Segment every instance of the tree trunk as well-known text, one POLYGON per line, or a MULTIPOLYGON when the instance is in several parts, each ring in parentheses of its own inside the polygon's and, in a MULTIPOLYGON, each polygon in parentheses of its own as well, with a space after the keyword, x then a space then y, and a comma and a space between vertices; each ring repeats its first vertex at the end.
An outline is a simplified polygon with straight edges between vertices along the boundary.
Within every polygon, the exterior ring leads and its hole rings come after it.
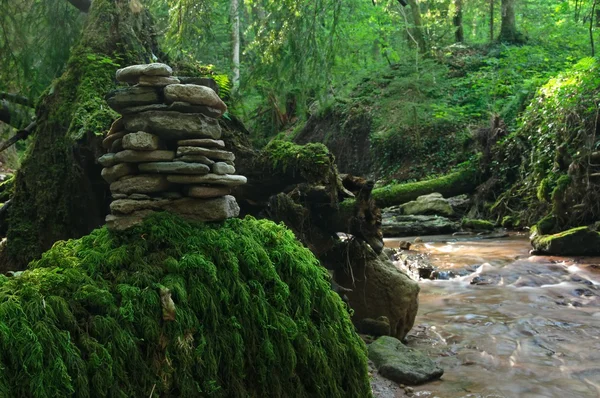
POLYGON ((513 44, 523 42, 522 35, 518 32, 516 24, 515 8, 515 4, 516 0, 502 0, 501 11, 502 11, 501 20, 501 29, 499 39, 500 41, 513 44))
POLYGON ((412 32, 412 36, 418 47, 419 52, 426 52, 427 48, 424 33, 423 25, 421 17, 420 8, 418 0, 407 0, 410 7, 412 15, 414 27, 411 31, 412 32))
POLYGON ((240 81, 240 23, 239 0, 231 0, 231 6, 230 13, 231 11, 232 33, 232 54, 233 76, 232 82, 234 90, 239 87, 240 81))
POLYGON ((73 48, 65 72, 42 97, 36 110, 37 126, 33 133, 34 139, 20 169, 16 175, 15 190, 10 210, 6 249, 2 253, 0 269, 21 269, 57 241, 81 236, 102 225, 109 201, 108 185, 100 178, 101 167, 95 161, 102 153, 101 143, 103 135, 117 115, 106 104, 103 96, 115 86, 115 72, 118 66, 152 62, 152 54, 158 54, 150 15, 147 11, 136 7, 128 0, 93 0, 79 43, 73 48))
POLYGON ((463 0, 454 0, 455 10, 453 20, 453 24, 455 28, 455 42, 460 43, 464 43, 463 15, 462 12, 463 0))

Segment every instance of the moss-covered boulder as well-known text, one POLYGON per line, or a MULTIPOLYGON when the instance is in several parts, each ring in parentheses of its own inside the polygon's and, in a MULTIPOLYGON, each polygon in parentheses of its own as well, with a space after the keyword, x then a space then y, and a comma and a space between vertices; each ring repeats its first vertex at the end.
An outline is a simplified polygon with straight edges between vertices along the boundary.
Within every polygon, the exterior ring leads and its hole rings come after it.
POLYGON ((0 397, 98 396, 125 397, 207 396, 216 397, 371 397, 367 371, 365 347, 355 333, 344 304, 330 288, 326 272, 308 250, 300 245, 289 230, 266 220, 232 219, 216 224, 189 223, 173 215, 162 213, 151 216, 140 226, 118 233, 101 228, 77 240, 59 241, 26 271, 19 276, 8 278, 0 275, 0 397))
POLYGON ((455 215, 454 210, 448 201, 439 193, 431 193, 431 194, 419 196, 416 200, 406 203, 401 206, 404 214, 411 215, 439 215, 449 217, 455 215))
POLYGON ((600 254, 600 233, 584 226, 572 229, 551 235, 538 235, 534 234, 532 241, 532 245, 536 251, 549 254, 558 255, 596 255, 600 254))

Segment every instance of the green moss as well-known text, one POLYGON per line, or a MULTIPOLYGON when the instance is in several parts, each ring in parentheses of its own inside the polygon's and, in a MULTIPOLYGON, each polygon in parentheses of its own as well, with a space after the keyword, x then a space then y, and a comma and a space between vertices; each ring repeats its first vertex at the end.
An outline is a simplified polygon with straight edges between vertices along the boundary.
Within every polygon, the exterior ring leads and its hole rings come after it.
POLYGON ((584 226, 571 229, 552 235, 539 235, 534 237, 532 243, 533 247, 537 250, 545 253, 559 255, 595 255, 600 254, 600 233, 584 226))
POLYGON ((465 218, 461 222, 461 224, 462 228, 475 230, 490 231, 494 229, 494 224, 486 220, 470 219, 465 218))
POLYGON ((189 223, 171 214, 161 213, 147 219, 144 224, 124 233, 113 233, 103 227, 80 239, 58 242, 19 277, 0 279, 0 396, 101 396, 140 397, 157 396, 265 397, 371 397, 366 364, 365 346, 356 334, 341 299, 330 289, 327 274, 307 248, 302 247, 290 231, 269 221, 250 218, 229 220, 215 224, 189 223), (175 321, 165 320, 165 315, 174 314, 175 321))
POLYGON ((329 175, 333 164, 333 159, 327 148, 323 144, 317 143, 312 143, 304 145, 298 145, 288 141, 277 140, 273 140, 263 149, 259 157, 260 161, 268 165, 271 170, 275 172, 280 171, 283 175, 289 170, 294 170, 299 172, 301 176, 309 182, 316 182, 321 181, 329 175))
POLYGON ((4 181, 0 183, 0 202, 5 202, 11 198, 14 192, 15 179, 13 174, 4 181))
POLYGON ((516 223, 517 223, 518 219, 517 221, 516 218, 512 216, 504 216, 501 222, 501 226, 505 228, 512 228, 517 227, 516 223))
POLYGON ((470 166, 459 171, 434 179, 412 183, 390 185, 373 190, 373 197, 376 201, 378 206, 382 208, 405 203, 415 199, 419 196, 436 192, 440 193, 445 197, 449 197, 472 192, 476 186, 477 180, 477 173, 470 166))
POLYGON ((551 234, 558 231, 557 230, 559 223, 559 221, 555 215, 550 214, 539 221, 536 225, 536 230, 539 234, 544 235, 551 234))

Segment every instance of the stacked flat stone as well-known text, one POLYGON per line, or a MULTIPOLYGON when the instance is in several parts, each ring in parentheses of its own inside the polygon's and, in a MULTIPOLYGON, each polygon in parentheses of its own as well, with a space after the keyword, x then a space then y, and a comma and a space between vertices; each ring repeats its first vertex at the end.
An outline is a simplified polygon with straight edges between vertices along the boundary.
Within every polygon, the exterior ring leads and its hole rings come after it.
POLYGON ((182 84, 178 78, 172 76, 172 70, 168 65, 155 63, 144 65, 136 65, 117 70, 116 79, 130 86, 109 93, 106 99, 110 107, 123 115, 113 123, 103 142, 103 147, 109 152, 97 160, 103 167, 102 176, 110 185, 113 200, 110 206, 111 214, 106 217, 107 226, 114 229, 126 229, 141 222, 148 215, 156 211, 171 211, 190 219, 202 221, 216 221, 238 216, 239 208, 234 197, 229 194, 234 187, 246 183, 246 177, 235 174, 234 154, 226 150, 217 118, 221 117, 228 108, 210 86, 214 81, 207 79, 196 81, 206 85, 192 84, 182 84))

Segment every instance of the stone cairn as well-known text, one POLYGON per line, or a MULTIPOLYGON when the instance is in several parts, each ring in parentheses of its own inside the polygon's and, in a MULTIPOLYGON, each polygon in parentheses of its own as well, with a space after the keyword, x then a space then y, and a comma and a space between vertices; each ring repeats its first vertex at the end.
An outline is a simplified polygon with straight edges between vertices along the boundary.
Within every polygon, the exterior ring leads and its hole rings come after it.
POLYGON ((113 200, 106 221, 109 228, 120 230, 139 224, 146 216, 156 211, 170 211, 181 215, 186 218, 201 221, 216 221, 238 216, 239 208, 234 197, 229 195, 233 187, 246 183, 246 177, 235 174, 234 154, 225 150, 225 144, 221 139, 221 130, 218 120, 228 108, 209 84, 218 89, 212 79, 177 78, 172 76, 172 70, 168 65, 156 63, 144 65, 133 65, 117 71, 116 77, 119 82, 130 84, 125 88, 118 89, 106 95, 109 106, 122 115, 112 125, 103 141, 103 147, 109 152, 97 160, 103 167, 102 176, 110 185, 113 200), (183 79, 200 84, 181 84, 183 79))

